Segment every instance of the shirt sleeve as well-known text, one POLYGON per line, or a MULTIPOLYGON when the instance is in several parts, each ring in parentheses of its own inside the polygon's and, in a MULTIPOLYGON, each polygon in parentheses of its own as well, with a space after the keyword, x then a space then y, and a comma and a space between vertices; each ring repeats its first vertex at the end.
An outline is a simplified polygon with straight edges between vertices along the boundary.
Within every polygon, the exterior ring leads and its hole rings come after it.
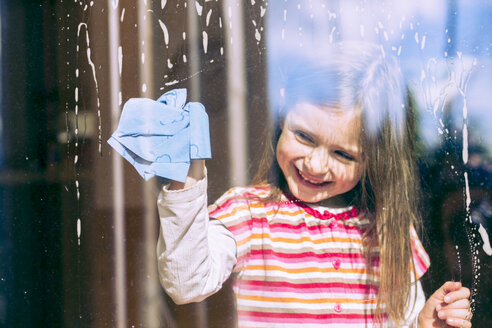
MULTIPOLYGON (((404 328, 418 328, 417 322, 418 316, 424 306, 426 301, 425 294, 419 279, 423 276, 430 266, 430 259, 418 237, 415 228, 411 225, 410 232, 411 246, 415 270, 411 272, 412 278, 412 282, 410 299, 406 309, 405 315, 406 321, 401 327, 404 328)), ((388 325, 390 327, 398 327, 391 319, 388 325)))
POLYGON ((205 178, 189 188, 173 191, 162 188, 157 202, 160 219, 160 231, 157 245, 158 271, 161 284, 173 301, 178 304, 198 302, 221 289, 222 285, 229 277, 236 262, 236 245, 233 237, 229 230, 217 220, 209 220, 207 208, 207 182, 205 178))
POLYGON ((411 225, 410 233, 411 247, 413 256, 413 260, 415 271, 416 280, 420 279, 425 273, 428 269, 430 265, 430 258, 419 239, 415 228, 411 225))
POLYGON ((426 300, 425 296, 420 280, 416 280, 416 286, 412 285, 411 290, 410 303, 407 308, 405 315, 406 319, 406 323, 401 328, 417 328, 417 322, 418 316, 425 304, 426 300))
POLYGON ((405 312, 406 323, 401 327, 417 328, 417 322, 418 316, 425 304, 426 300, 424 292, 421 283, 419 279, 423 276, 430 266, 430 259, 421 242, 414 227, 412 225, 410 231, 410 236, 414 267, 416 269, 412 273, 412 280, 415 285, 411 285, 411 290, 410 301, 405 312))

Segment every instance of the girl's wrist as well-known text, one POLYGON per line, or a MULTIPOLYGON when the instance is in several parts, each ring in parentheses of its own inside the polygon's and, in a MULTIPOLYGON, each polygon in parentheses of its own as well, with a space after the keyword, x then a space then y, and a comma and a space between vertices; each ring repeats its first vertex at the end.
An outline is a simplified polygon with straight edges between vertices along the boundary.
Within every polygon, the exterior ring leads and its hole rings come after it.
POLYGON ((196 184, 197 182, 205 177, 206 173, 205 160, 198 160, 196 161, 192 161, 190 165, 189 171, 187 176, 185 182, 181 182, 172 180, 169 185, 168 190, 178 190, 190 187, 196 184))
POLYGON ((421 311, 417 317, 417 319, 416 323, 417 323, 416 327, 419 328, 424 328, 424 321, 422 317, 422 314, 421 311))

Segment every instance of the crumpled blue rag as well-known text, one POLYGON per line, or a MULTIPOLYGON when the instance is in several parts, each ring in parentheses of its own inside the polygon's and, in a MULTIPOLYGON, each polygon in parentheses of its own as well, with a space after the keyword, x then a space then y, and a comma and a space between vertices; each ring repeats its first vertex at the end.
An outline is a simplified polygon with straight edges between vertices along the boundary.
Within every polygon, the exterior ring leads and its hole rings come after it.
POLYGON ((117 129, 112 135, 108 142, 118 153, 131 163, 142 177, 146 180, 156 176, 178 181, 184 182, 188 172, 191 160, 206 159, 211 158, 211 153, 208 118, 203 105, 199 103, 193 102, 186 104, 187 89, 174 89, 164 94, 156 101, 146 98, 132 98, 125 103, 117 129))

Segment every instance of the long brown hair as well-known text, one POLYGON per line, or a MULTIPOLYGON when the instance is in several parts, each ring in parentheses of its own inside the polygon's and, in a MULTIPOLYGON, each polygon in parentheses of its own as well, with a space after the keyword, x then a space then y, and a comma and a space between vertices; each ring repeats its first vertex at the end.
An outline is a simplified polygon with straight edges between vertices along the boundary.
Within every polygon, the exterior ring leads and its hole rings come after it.
POLYGON ((397 324, 405 319, 405 311, 410 299, 414 266, 410 238, 410 227, 421 228, 417 202, 419 190, 413 155, 414 151, 414 134, 413 109, 410 96, 404 85, 398 63, 395 59, 386 55, 382 49, 374 45, 363 43, 339 43, 321 57, 310 58, 286 74, 287 78, 273 128, 267 132, 266 143, 254 184, 269 184, 273 187, 270 200, 279 198, 283 190, 287 190, 285 179, 279 167, 275 156, 276 146, 281 133, 282 123, 289 109, 299 102, 309 102, 327 107, 348 108, 355 108, 360 111, 362 119, 361 145, 363 152, 363 162, 364 172, 357 188, 355 203, 361 210, 367 214, 371 222, 363 237, 365 248, 366 263, 371 271, 371 255, 379 247, 380 270, 379 275, 379 289, 376 313, 378 320, 385 311, 397 324))

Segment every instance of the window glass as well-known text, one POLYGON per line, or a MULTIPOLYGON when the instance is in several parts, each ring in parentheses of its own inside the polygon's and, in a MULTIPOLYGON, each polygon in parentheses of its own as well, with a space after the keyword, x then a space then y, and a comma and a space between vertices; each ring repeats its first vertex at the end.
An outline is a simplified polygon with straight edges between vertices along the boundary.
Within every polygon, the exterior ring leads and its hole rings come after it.
POLYGON ((106 143, 116 128, 124 104, 132 97, 156 98, 173 88, 187 88, 187 101, 202 102, 209 116, 213 160, 207 161, 210 203, 230 187, 249 184, 258 166, 262 148, 279 106, 285 75, 281 65, 344 41, 374 42, 389 56, 396 56, 417 110, 416 147, 422 193, 423 241, 433 264, 422 280, 427 296, 448 279, 461 280, 472 292, 474 326, 483 327, 492 320, 490 312, 492 285, 487 277, 492 261, 489 236, 492 232, 491 177, 492 104, 492 2, 477 0, 399 1, 247 0, 191 0, 23 1, 0 2, 0 259, 0 326, 234 327, 234 298, 229 281, 219 293, 198 304, 175 305, 159 285, 155 250, 159 228, 156 201, 161 179, 142 180, 137 171, 106 143))

